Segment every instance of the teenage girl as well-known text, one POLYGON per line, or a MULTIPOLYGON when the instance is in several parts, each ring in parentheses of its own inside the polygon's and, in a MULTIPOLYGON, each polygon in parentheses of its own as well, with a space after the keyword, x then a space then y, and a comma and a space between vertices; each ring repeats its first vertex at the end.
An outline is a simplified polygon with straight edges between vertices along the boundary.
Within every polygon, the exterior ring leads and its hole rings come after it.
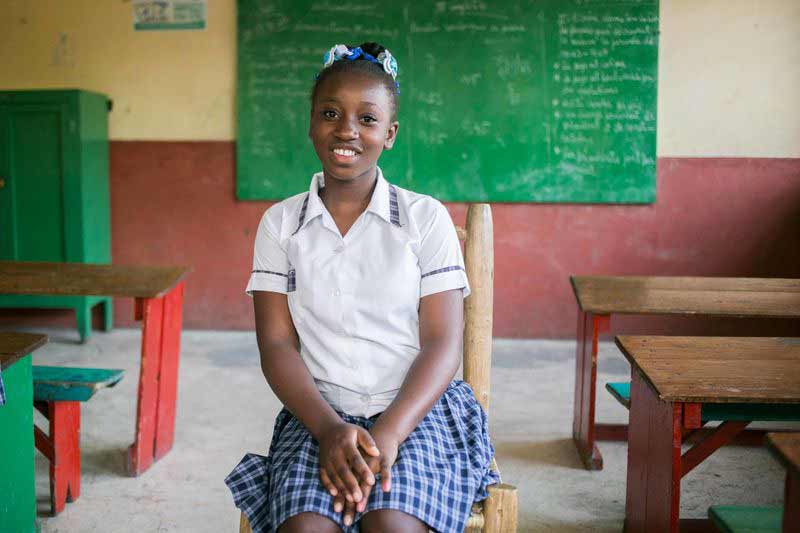
POLYGON ((355 47, 336 45, 327 53, 312 91, 309 136, 323 169, 312 177, 309 190, 270 207, 262 217, 255 241, 253 269, 246 291, 253 296, 262 370, 270 387, 285 406, 276 420, 268 457, 249 453, 225 480, 254 531, 393 531, 462 531, 473 503, 487 497, 487 486, 499 480, 490 467, 492 452, 486 416, 467 384, 453 380, 462 357, 463 300, 470 292, 455 228, 445 207, 435 199, 389 184, 376 164, 382 152, 392 148, 399 130, 397 64, 390 52, 374 42, 355 47))

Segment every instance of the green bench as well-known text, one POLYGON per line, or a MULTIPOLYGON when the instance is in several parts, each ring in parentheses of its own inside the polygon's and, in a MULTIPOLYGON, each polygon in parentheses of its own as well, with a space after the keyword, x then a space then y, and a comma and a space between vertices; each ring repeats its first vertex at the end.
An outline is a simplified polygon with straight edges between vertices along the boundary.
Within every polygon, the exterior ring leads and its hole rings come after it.
POLYGON ((781 533, 782 527, 783 507, 760 507, 721 505, 710 507, 708 514, 715 527, 723 533, 781 533))
MULTIPOLYGON (((800 404, 764 404, 742 403, 703 403, 701 409, 701 421, 800 421, 800 404)), ((606 388, 614 398, 630 410, 630 383, 626 382, 606 383, 606 388)))
POLYGON ((67 501, 73 502, 79 497, 80 489, 80 402, 88 401, 100 388, 114 387, 122 378, 125 370, 40 366, 33 366, 34 406, 49 420, 49 433, 45 434, 38 426, 34 426, 34 437, 35 447, 50 461, 50 496, 53 515, 62 511, 67 501))

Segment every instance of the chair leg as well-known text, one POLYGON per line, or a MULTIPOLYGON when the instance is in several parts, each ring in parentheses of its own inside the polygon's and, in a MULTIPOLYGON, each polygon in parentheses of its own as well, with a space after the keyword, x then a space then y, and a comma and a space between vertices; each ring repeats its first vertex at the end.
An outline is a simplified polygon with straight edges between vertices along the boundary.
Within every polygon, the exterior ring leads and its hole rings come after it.
POLYGON ((53 457, 50 462, 50 479, 52 512, 54 516, 63 511, 66 501, 72 502, 78 499, 80 492, 80 402, 75 402, 61 401, 57 402, 49 402, 50 439, 53 449, 53 457))
POLYGON ((484 503, 484 529, 485 533, 516 533, 518 525, 518 496, 516 487, 504 483, 488 486, 489 496, 484 503))
POLYGON ((240 518, 240 528, 239 532, 242 533, 252 533, 252 530, 246 517, 244 513, 241 513, 240 518))

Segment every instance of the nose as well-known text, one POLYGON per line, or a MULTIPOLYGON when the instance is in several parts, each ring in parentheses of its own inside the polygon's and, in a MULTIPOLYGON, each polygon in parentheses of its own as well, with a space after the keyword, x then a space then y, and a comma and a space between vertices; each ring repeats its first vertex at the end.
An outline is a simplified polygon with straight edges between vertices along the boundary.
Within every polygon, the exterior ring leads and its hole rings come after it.
POLYGON ((351 140, 359 137, 358 122, 357 117, 348 117, 344 116, 338 123, 334 133, 339 138, 343 140, 351 140))

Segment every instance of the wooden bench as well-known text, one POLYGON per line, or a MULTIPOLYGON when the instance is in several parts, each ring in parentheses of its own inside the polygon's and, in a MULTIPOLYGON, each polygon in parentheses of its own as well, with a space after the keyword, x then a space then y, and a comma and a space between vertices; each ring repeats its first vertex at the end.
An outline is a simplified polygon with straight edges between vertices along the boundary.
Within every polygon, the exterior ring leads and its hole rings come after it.
POLYGON ((34 424, 34 437, 35 447, 49 460, 50 494, 52 514, 56 515, 62 511, 67 501, 74 502, 80 495, 80 402, 87 402, 99 389, 114 387, 122 378, 125 370, 44 366, 33 366, 34 406, 49 420, 49 434, 34 424))
POLYGON ((723 533, 781 533, 781 524, 783 513, 783 507, 759 507, 737 506, 711 506, 709 510, 709 517, 716 528, 723 533))
MULTIPOLYGON (((800 280, 794 279, 698 277, 576 276, 570 278, 578 306, 575 391, 573 417, 573 439, 586 468, 593 470, 602 469, 602 456, 596 444, 596 440, 627 440, 627 424, 595 424, 595 408, 597 361, 600 334, 610 332, 611 316, 619 314, 646 315, 676 315, 732 317, 800 318, 800 280)), ((750 430, 741 434, 753 437, 746 442, 762 442, 765 432, 761 430, 750 430)))
MULTIPOLYGON (((713 421, 800 421, 800 404, 764 404, 742 403, 707 403, 700 406, 700 414, 702 423, 713 421)), ((625 407, 630 410, 630 382, 606 383, 606 390, 625 407)))
POLYGON ((766 440, 767 447, 772 453, 785 467, 787 471, 785 486, 783 507, 719 506, 712 506, 709 510, 709 516, 719 530, 725 533, 752 532, 776 533, 780 532, 787 533, 800 531, 800 433, 769 433, 766 440))
POLYGON ((128 473, 137 477, 173 448, 178 371, 185 277, 192 270, 187 267, 168 267, 152 266, 0 261, 0 294, 134 297, 135 320, 142 320, 141 358, 134 443, 128 449, 128 473))

